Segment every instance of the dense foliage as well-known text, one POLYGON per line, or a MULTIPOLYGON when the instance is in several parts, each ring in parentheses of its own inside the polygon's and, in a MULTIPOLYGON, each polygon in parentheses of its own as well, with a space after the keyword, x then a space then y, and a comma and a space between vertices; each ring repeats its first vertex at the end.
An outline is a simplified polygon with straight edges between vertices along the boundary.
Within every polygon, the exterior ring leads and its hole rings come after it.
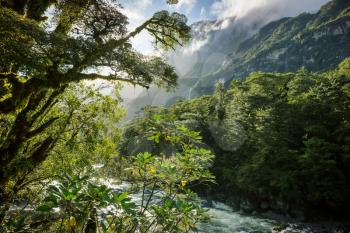
MULTIPOLYGON (((283 203, 284 208, 298 207, 311 210, 316 207, 334 210, 344 209, 348 206, 350 195, 350 159, 349 155, 350 119, 350 60, 346 59, 339 66, 337 70, 321 73, 311 73, 304 69, 294 73, 281 74, 277 73, 254 73, 244 81, 233 81, 229 89, 225 90, 222 83, 218 84, 214 95, 201 97, 193 100, 179 102, 170 108, 164 109, 151 108, 152 112, 175 115, 177 120, 200 132, 204 138, 204 142, 216 152, 215 162, 212 169, 217 178, 218 186, 214 189, 220 193, 231 193, 242 194, 254 200, 283 203)), ((144 118, 140 117, 131 123, 123 135, 129 140, 140 139, 143 124, 147 121, 147 113, 144 118)), ((142 150, 146 150, 150 147, 145 146, 142 150)), ((120 147, 125 149, 125 143, 120 147)))
MULTIPOLYGON (((87 1, 76 1, 1 1, 0 14, 0 63, 0 115, 6 119, 14 119, 7 123, 13 126, 1 129, 2 135, 0 149, 1 160, 0 173, 0 191, 1 199, 8 199, 6 192, 3 188, 13 179, 19 175, 13 164, 21 158, 20 151, 29 142, 35 140, 35 136, 49 129, 58 118, 52 118, 38 126, 35 125, 56 102, 57 98, 68 88, 69 84, 85 80, 101 79, 113 82, 126 82, 147 87, 152 83, 163 87, 170 88, 176 85, 177 76, 172 67, 168 65, 159 57, 147 57, 134 50, 130 43, 130 39, 144 30, 148 31, 155 39, 156 46, 167 49, 186 42, 189 38, 189 28, 186 24, 186 17, 177 13, 159 12, 133 31, 128 32, 126 28, 128 23, 127 18, 121 11, 121 5, 114 1, 95 0, 87 1), (44 14, 49 8, 55 10, 48 16, 44 14), (108 71, 106 75, 101 75, 101 70, 108 71)), ((49 134, 31 151, 24 154, 25 160, 31 160, 32 166, 37 166, 47 155, 47 151, 54 147, 55 141, 55 136, 49 134)))
MULTIPOLYGON (((222 82, 217 83, 215 94, 188 101, 180 102, 167 109, 148 107, 141 116, 130 122, 122 135, 119 124, 125 112, 120 105, 119 91, 123 82, 148 88, 151 84, 168 89, 176 87, 177 76, 173 67, 165 63, 163 58, 143 55, 133 49, 130 40, 144 30, 153 37, 155 47, 166 50, 188 42, 190 35, 186 17, 178 13, 158 12, 134 30, 127 31, 128 19, 117 0, 30 0, 26 1, 0 0, 0 232, 118 232, 122 233, 141 232, 191 232, 197 230, 197 223, 207 217, 193 189, 214 184, 211 170, 218 178, 217 192, 234 191, 261 201, 277 200, 288 206, 317 207, 333 210, 347 208, 350 200, 350 59, 344 60, 337 70, 321 73, 311 73, 303 69, 295 73, 254 73, 244 81, 234 81, 228 90, 222 82)), ((348 10, 339 11, 339 6, 348 7, 348 2, 335 0, 316 15, 324 19, 319 22, 315 19, 308 29, 322 29, 334 24, 346 27, 336 37, 341 39, 348 28, 348 10)), ((167 0, 167 4, 176 4, 179 0, 167 0)), ((301 34, 312 39, 314 34, 301 34)), ((300 24, 296 30, 304 27, 300 24)))
MULTIPOLYGON (((113 165, 110 169, 115 169, 110 183, 107 175, 103 175, 99 180, 98 172, 105 167, 101 165, 97 168, 88 170, 88 166, 84 165, 84 170, 79 171, 79 175, 66 175, 56 176, 54 181, 46 185, 43 189, 47 193, 37 194, 37 200, 29 203, 36 207, 25 215, 22 208, 10 213, 11 217, 5 223, 2 230, 8 231, 25 232, 31 230, 36 230, 42 232, 118 232, 122 233, 141 232, 188 232, 196 231, 198 221, 206 219, 206 211, 201 208, 201 203, 196 194, 189 189, 198 182, 213 182, 213 177, 209 171, 213 156, 210 151, 197 147, 201 139, 196 132, 188 130, 184 125, 176 124, 170 117, 154 116, 150 122, 154 125, 162 125, 166 122, 171 123, 160 131, 151 127, 146 132, 148 139, 158 145, 164 140, 177 149, 166 155, 164 153, 152 154, 147 152, 138 154, 134 157, 116 157, 118 164, 123 160, 124 167, 122 172, 118 171, 113 165), (114 182, 123 182, 118 186, 114 182)), ((100 158, 99 162, 109 160, 100 158)))
MULTIPOLYGON (((188 141, 184 141, 174 133, 167 137, 174 138, 173 144, 181 143, 176 147, 183 148, 165 159, 162 154, 140 154, 135 161, 123 159, 116 149, 120 139, 119 124, 124 112, 120 105, 119 91, 123 82, 148 88, 151 84, 168 89, 176 87, 177 76, 173 67, 165 63, 162 57, 146 56, 134 50, 129 40, 145 30, 153 37, 155 47, 165 50, 174 48, 187 42, 190 37, 186 16, 161 10, 134 30, 128 31, 128 19, 117 0, 33 1, 0 0, 0 7, 0 220, 1 232, 25 231, 94 232, 102 230, 106 232, 144 232, 162 229, 168 232, 181 231, 185 232, 195 228, 203 213, 194 195, 187 188, 187 182, 213 179, 207 170, 211 157, 210 152, 198 149, 188 141), (98 177, 108 177, 112 174, 126 177, 134 186, 142 183, 144 193, 155 189, 165 195, 156 203, 149 204, 154 195, 142 195, 142 203, 131 204, 127 196, 97 182, 98 177), (108 219, 98 213, 102 207, 114 206, 116 211, 108 213, 108 219), (137 170, 141 177, 125 172, 127 167, 137 170), (152 174, 144 173, 152 166, 152 174), (198 168, 192 172, 188 166, 198 168), (147 161, 142 161, 142 156, 147 157, 147 161)), ((192 140, 199 140, 198 135, 181 127, 190 136, 197 135, 192 140)), ((176 0, 166 2, 175 5, 176 0)))

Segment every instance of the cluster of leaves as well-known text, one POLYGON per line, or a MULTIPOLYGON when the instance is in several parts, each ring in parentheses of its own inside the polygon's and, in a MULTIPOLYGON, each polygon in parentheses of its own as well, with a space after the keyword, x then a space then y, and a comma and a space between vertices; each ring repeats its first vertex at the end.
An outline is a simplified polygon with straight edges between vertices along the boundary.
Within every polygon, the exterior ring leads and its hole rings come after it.
MULTIPOLYGON (((350 195, 349 183, 350 177, 349 137, 350 133, 350 94, 349 90, 350 82, 349 70, 350 60, 346 59, 340 64, 338 69, 323 73, 311 73, 303 69, 295 73, 280 74, 276 73, 254 73, 244 81, 233 81, 230 88, 226 91, 218 86, 215 94, 188 101, 180 102, 167 109, 152 109, 153 112, 160 114, 175 114, 177 120, 198 131, 204 136, 204 142, 215 150, 216 157, 212 169, 219 185, 215 187, 215 191, 241 193, 255 200, 271 202, 279 200, 292 206, 297 206, 311 210, 315 207, 337 210, 346 208, 350 195)), ((136 119, 123 134, 134 139, 147 120, 136 119)))
MULTIPOLYGON (((186 17, 175 13, 171 14, 164 11, 157 13, 143 24, 130 33, 126 31, 127 17, 121 13, 121 6, 114 1, 95 0, 87 1, 41 1, 37 3, 31 1, 20 3, 9 1, 1 1, 0 16, 1 37, 0 42, 1 57, 0 74, 0 114, 5 118, 16 117, 15 121, 22 125, 22 132, 16 132, 18 125, 13 125, 13 129, 5 140, 12 141, 12 143, 6 142, 0 146, 1 153, 3 157, 2 167, 7 166, 16 159, 17 153, 15 147, 20 148, 33 132, 26 132, 32 125, 53 103, 58 96, 64 92, 71 83, 77 83, 82 80, 104 79, 110 81, 126 82, 147 87, 152 83, 168 88, 173 88, 176 84, 177 76, 173 68, 165 63, 161 57, 147 57, 135 51, 130 44, 130 39, 138 34, 143 30, 151 30, 156 39, 161 38, 160 45, 168 48, 189 40, 189 28, 186 24, 186 17), (43 23, 40 16, 53 4, 54 13, 43 23), (110 71, 108 75, 101 75, 98 71, 106 68, 110 71), (30 116, 30 112, 37 110, 37 114, 30 116), (39 105, 42 109, 38 110, 39 105)), ((0 182, 6 185, 13 175, 4 175, 0 168, 0 182)), ((51 139, 42 144, 41 150, 47 150, 52 143, 51 139)), ((43 124, 41 129, 48 129, 51 123, 43 124)))
POLYGON ((148 130, 144 131, 148 140, 152 141, 158 147, 157 154, 152 154, 148 152, 139 153, 137 156, 133 157, 133 166, 128 169, 134 182, 142 189, 140 210, 145 216, 146 228, 152 232, 158 231, 165 232, 187 232, 196 230, 196 223, 204 217, 205 210, 200 207, 200 202, 196 194, 191 191, 190 188, 203 182, 213 182, 214 176, 208 171, 212 163, 213 155, 210 151, 199 147, 202 138, 200 137, 198 132, 191 131, 188 128, 176 121, 174 115, 165 115, 153 114, 144 125, 148 130), (159 146, 166 144, 174 146, 170 151, 159 150, 159 146))
MULTIPOLYGON (((124 114, 123 110, 119 104, 119 97, 114 95, 107 96, 101 94, 99 88, 92 86, 88 87, 82 84, 68 86, 65 93, 60 96, 60 100, 56 100, 52 102, 50 108, 45 110, 45 115, 32 122, 34 130, 30 131, 31 135, 27 136, 27 140, 23 146, 17 145, 17 155, 13 162, 7 167, 1 167, 7 173, 15 172, 19 175, 33 172, 33 167, 36 161, 32 161, 28 159, 28 155, 36 151, 37 143, 43 140, 49 135, 53 137, 55 142, 52 149, 48 154, 50 155, 43 165, 46 173, 53 174, 60 174, 60 169, 66 172, 74 170, 74 167, 86 167, 98 158, 101 159, 101 156, 113 156, 113 153, 105 153, 109 149, 114 148, 113 144, 116 144, 119 139, 119 131, 115 123, 119 121, 124 114), (45 125, 50 125, 50 131, 46 130, 45 125), (17 171, 12 171, 13 167, 16 167, 17 171), (51 167, 50 172, 47 171, 51 167)), ((23 126, 26 122, 14 122, 16 118, 10 118, 5 115, 2 119, 1 135, 5 135, 14 128, 13 124, 18 124, 18 130, 23 130, 23 126)), ((3 144, 7 143, 8 138, 2 137, 0 142, 3 144)), ((16 143, 13 139, 10 143, 16 143)), ((31 114, 35 115, 36 111, 31 114)))
POLYGON ((95 232, 98 227, 102 228, 104 232, 122 232, 118 225, 121 219, 134 216, 136 215, 136 205, 132 203, 126 192, 120 193, 116 193, 104 185, 96 185, 89 181, 89 176, 73 176, 65 175, 60 178, 60 182, 55 182, 47 188, 47 196, 43 199, 35 210, 35 215, 21 217, 19 222, 13 219, 5 224, 4 230, 10 231, 16 229, 16 232, 25 232, 31 230, 40 230, 42 232, 50 232, 54 231, 63 232, 95 232), (119 210, 123 214, 118 214, 111 210, 119 210), (102 214, 97 211, 107 208, 102 214))
MULTIPOLYGON (((69 122, 64 130, 60 131, 59 140, 54 149, 43 163, 38 166, 34 173, 38 175, 43 172, 58 175, 64 173, 76 173, 91 170, 96 163, 106 165, 119 156, 115 149, 120 140, 120 130, 117 124, 125 114, 124 110, 120 105, 119 88, 117 85, 114 92, 108 95, 100 94, 104 86, 97 87, 95 86, 86 86, 82 84, 74 88, 66 90, 65 94, 61 97, 60 104, 49 113, 62 117, 67 114, 66 122, 69 122)), ((112 89, 112 86, 107 87, 112 89)))

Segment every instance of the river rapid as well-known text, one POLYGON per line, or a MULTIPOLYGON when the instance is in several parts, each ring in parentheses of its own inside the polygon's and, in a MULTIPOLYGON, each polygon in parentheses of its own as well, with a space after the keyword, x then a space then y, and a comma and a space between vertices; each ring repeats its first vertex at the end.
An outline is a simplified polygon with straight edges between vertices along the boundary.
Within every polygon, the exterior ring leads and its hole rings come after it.
MULTIPOLYGON (((326 222, 313 224, 309 223, 305 223, 288 218, 272 213, 259 214, 254 212, 250 214, 245 213, 241 210, 235 209, 221 202, 210 200, 206 200, 206 198, 202 198, 203 202, 203 207, 207 209, 210 217, 207 222, 198 223, 199 232, 204 233, 350 233, 350 227, 347 223, 326 222)), ((121 192, 129 190, 132 185, 126 181, 118 184, 106 182, 101 182, 117 192, 121 192)), ((130 196, 134 202, 141 202, 142 192, 134 193, 130 192, 130 196)), ((157 202, 157 194, 152 202, 157 202)))
MULTIPOLYGON (((199 223, 198 228, 200 233, 350 233, 350 224, 346 222, 337 222, 331 221, 312 224, 295 221, 295 220, 271 213, 260 214, 255 212, 251 214, 244 213, 243 211, 233 208, 221 202, 210 200, 202 197, 203 207, 207 209, 209 217, 208 221, 199 223)), ((125 192, 129 192, 129 197, 136 203, 141 203, 142 197, 142 192, 132 192, 133 188, 131 183, 125 182, 118 182, 113 179, 109 180, 103 179, 93 180, 99 184, 104 184, 117 193, 125 192)), ((36 206, 31 206, 13 205, 9 211, 14 212, 18 211, 33 212, 36 206)), ((151 202, 155 203, 159 202, 161 191, 156 191, 154 194, 154 198, 151 202)), ((108 213, 110 207, 109 207, 98 210, 102 213, 104 212, 108 213)), ((150 192, 146 191, 145 196, 149 195, 150 192)))
POLYGON ((249 215, 243 213, 237 210, 234 210, 230 207, 220 202, 212 201, 211 206, 212 207, 208 207, 209 211, 210 219, 207 223, 201 223, 199 227, 200 231, 206 233, 231 233, 235 232, 240 233, 265 233, 272 232, 273 227, 278 223, 273 220, 266 219, 261 217, 249 215))
MULTIPOLYGON (((201 233, 268 233, 272 232, 273 228, 279 222, 261 217, 250 215, 245 214, 241 211, 232 209, 231 207, 221 202, 212 201, 208 201, 203 199, 204 206, 208 211, 210 218, 207 222, 200 223, 198 227, 201 233)), ((117 185, 105 184, 116 191, 119 192, 127 190, 130 186, 130 183, 123 182, 117 185)), ((141 192, 137 193, 131 194, 130 195, 134 202, 140 202, 142 194, 141 192)))

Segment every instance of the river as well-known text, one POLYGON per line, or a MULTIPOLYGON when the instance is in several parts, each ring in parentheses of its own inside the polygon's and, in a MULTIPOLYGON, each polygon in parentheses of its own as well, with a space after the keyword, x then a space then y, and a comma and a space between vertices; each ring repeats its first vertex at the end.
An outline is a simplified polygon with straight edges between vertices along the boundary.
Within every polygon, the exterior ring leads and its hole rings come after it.
POLYGON ((220 202, 213 201, 211 207, 208 208, 211 218, 208 223, 202 223, 199 227, 201 232, 210 233, 263 233, 272 232, 272 228, 278 223, 272 220, 261 218, 256 216, 248 215, 244 214, 239 211, 235 211, 230 207, 220 202))
MULTIPOLYGON (((285 226, 279 231, 282 233, 350 233, 350 226, 335 222, 314 223, 316 224, 299 222, 295 220, 286 218, 272 213, 265 213, 264 217, 258 214, 246 214, 239 210, 234 209, 224 203, 215 201, 208 201, 203 198, 203 207, 208 209, 209 218, 208 222, 203 222, 198 225, 199 232, 204 233, 272 233, 275 226, 285 226)), ((119 193, 131 189, 131 184, 127 182, 123 182, 116 184, 105 182, 101 182, 108 186, 112 189, 119 193)), ((131 199, 136 203, 140 203, 142 194, 143 193, 139 192, 130 194, 131 199)), ((158 203, 157 195, 162 195, 161 192, 155 192, 154 200, 150 202, 158 203)))
MULTIPOLYGON (((280 232, 287 233, 350 233, 350 225, 343 222, 335 222, 331 221, 327 222, 313 224, 309 223, 296 222, 295 220, 285 218, 277 215, 271 218, 272 214, 264 216, 270 216, 270 218, 257 214, 247 214, 239 210, 234 209, 224 203, 202 198, 203 202, 203 207, 207 209, 210 217, 207 222, 198 223, 199 232, 204 233, 272 233, 275 226, 283 226, 280 232)), ((93 182, 106 185, 117 193, 119 193, 132 190, 132 184, 127 182, 116 182, 112 179, 108 181, 104 179, 100 179, 93 182)), ((130 192, 129 197, 136 203, 141 204, 142 192, 130 192)), ((11 207, 10 211, 18 211, 18 210, 30 212, 36 208, 31 206, 25 208, 15 205, 11 207)), ((154 194, 152 203, 158 203, 162 195, 162 191, 156 191, 154 194)), ((100 211, 108 213, 110 207, 115 207, 112 206, 100 209, 100 211)), ((146 192, 146 197, 151 192, 146 192)))
MULTIPOLYGON (((237 210, 232 209, 231 207, 220 202, 212 201, 209 205, 207 204, 204 206, 208 209, 208 213, 210 217, 209 221, 204 223, 200 223, 198 227, 199 227, 200 232, 205 233, 270 233, 275 225, 279 222, 272 220, 256 216, 250 215, 245 214, 237 210)), ((130 184, 126 182, 122 182, 121 184, 116 185, 106 184, 111 188, 119 192, 126 190, 130 187, 130 184)), ((134 202, 140 202, 142 194, 141 192, 139 193, 131 194, 130 196, 134 202)), ((208 203, 208 201, 203 200, 203 204, 204 203, 208 203)))

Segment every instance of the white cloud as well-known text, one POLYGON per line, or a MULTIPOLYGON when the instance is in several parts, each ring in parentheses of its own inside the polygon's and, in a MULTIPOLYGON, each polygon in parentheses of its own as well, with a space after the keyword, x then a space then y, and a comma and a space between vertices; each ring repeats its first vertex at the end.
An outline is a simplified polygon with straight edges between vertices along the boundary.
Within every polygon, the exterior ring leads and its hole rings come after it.
POLYGON ((192 30, 193 38, 189 44, 173 53, 168 56, 169 61, 177 68, 180 74, 185 74, 191 70, 194 65, 199 64, 205 64, 203 70, 209 70, 213 67, 219 67, 224 63, 228 52, 226 48, 230 48, 232 52, 240 43, 254 34, 263 26, 272 21, 284 17, 295 16, 303 12, 316 12, 324 4, 330 0, 216 0, 210 8, 211 13, 219 20, 213 21, 205 21, 192 25, 192 30))
POLYGON ((197 51, 206 44, 207 44, 208 40, 208 38, 204 38, 206 39, 198 40, 192 40, 192 42, 187 46, 183 48, 183 50, 184 54, 189 55, 190 55, 197 51))
POLYGON ((148 6, 152 4, 153 0, 142 0, 141 3, 141 5, 146 6, 148 6))
MULTIPOLYGON (((213 23, 202 24, 199 28, 194 27, 192 32, 196 35, 189 44, 175 53, 168 56, 169 61, 177 67, 182 67, 178 71, 181 76, 190 71, 193 65, 197 62, 203 62, 208 68, 215 67, 215 62, 220 63, 225 57, 225 51, 223 52, 221 48, 227 43, 234 44, 240 42, 235 40, 235 35, 245 34, 246 38, 254 33, 262 26, 271 21, 276 20, 282 17, 295 16, 305 11, 312 12, 316 11, 329 0, 215 0, 209 11, 201 7, 200 14, 200 19, 205 19, 210 13, 219 20, 213 23)), ((129 29, 132 29, 139 25, 152 15, 154 10, 159 10, 160 2, 164 3, 166 0, 122 0, 125 7, 124 11, 129 18, 130 24, 129 29)), ((145 54, 150 54, 155 52, 151 44, 152 38, 145 32, 132 39, 133 47, 145 54)), ((174 6, 167 6, 169 10, 175 10, 189 15, 196 5, 201 3, 201 0, 179 0, 178 4, 174 6)), ((126 86, 122 92, 123 97, 133 98, 140 92, 140 88, 135 89, 130 86, 126 86)))
POLYGON ((313 12, 319 9, 319 7, 330 0, 219 0, 214 3, 211 8, 212 13, 219 18, 234 17, 243 17, 253 11, 265 12, 271 14, 266 16, 272 18, 272 20, 282 17, 291 16, 295 16, 301 13, 306 11, 313 12))
POLYGON ((180 10, 178 9, 185 11, 187 14, 190 13, 196 4, 197 2, 197 0, 179 0, 179 2, 176 6, 177 9, 180 10))
POLYGON ((140 0, 136 1, 128 1, 122 2, 123 7, 122 11, 129 19, 130 24, 130 28, 132 28, 136 27, 145 20, 148 15, 148 12, 144 11, 153 3, 153 0, 140 0))

